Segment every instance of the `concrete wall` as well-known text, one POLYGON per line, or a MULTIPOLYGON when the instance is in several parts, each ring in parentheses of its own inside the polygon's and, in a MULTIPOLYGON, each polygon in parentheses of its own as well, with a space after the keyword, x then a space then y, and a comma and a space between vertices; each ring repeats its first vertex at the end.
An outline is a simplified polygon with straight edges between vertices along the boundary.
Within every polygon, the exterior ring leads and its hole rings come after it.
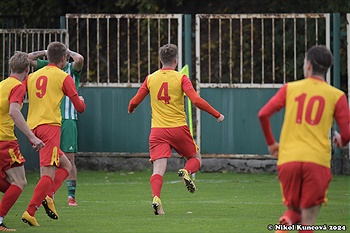
MULTIPOLYGON (((85 153, 81 152, 76 155, 76 164, 78 169, 93 170, 101 170, 117 172, 120 171, 138 171, 152 169, 152 165, 149 161, 149 157, 148 153, 138 153, 134 154, 126 153, 97 153, 91 152, 85 153)), ((269 155, 263 156, 241 155, 220 155, 202 154, 203 164, 200 170, 202 172, 229 172, 252 173, 276 173, 276 165, 277 159, 269 155)), ((168 161, 167 171, 176 171, 184 166, 185 160, 175 153, 168 161)), ((343 158, 343 168, 341 174, 350 175, 350 158, 343 158)))
MULTIPOLYGON (((76 157, 76 164, 79 169, 95 170, 118 171, 139 171, 148 169, 152 169, 152 165, 149 161, 149 157, 148 153, 131 154, 127 153, 78 153, 76 157)), ((201 168, 201 172, 222 172, 226 171, 248 173, 275 173, 276 169, 275 165, 277 160, 271 156, 246 156, 224 155, 220 155, 214 158, 212 154, 203 155, 203 164, 201 168)), ((167 171, 176 171, 184 166, 185 160, 175 153, 168 161, 167 171)))

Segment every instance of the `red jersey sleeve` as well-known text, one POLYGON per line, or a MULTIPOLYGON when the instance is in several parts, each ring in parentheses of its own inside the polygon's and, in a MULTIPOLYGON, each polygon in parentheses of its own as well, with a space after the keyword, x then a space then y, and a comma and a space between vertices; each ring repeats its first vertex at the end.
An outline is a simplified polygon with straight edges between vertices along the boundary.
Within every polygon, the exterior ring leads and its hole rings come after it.
POLYGON ((182 88, 184 92, 192 90, 194 90, 193 86, 189 78, 185 75, 183 75, 181 82, 182 88))
POLYGON ((12 103, 17 102, 20 106, 23 102, 23 100, 26 93, 26 87, 23 83, 18 85, 17 85, 14 87, 12 89, 9 96, 9 102, 12 103))
POLYGON ((76 90, 76 88, 73 80, 71 76, 69 74, 65 79, 63 83, 62 89, 65 95, 69 97, 73 104, 76 110, 81 113, 82 112, 84 111, 86 106, 85 105, 84 101, 80 100, 80 99, 76 90))
POLYGON ((148 76, 147 76, 141 87, 139 89, 135 96, 129 101, 128 110, 128 112, 132 113, 134 110, 143 100, 149 93, 149 88, 148 90, 147 84, 148 76))
POLYGON ((198 95, 196 91, 194 89, 188 77, 184 75, 182 78, 182 88, 185 93, 195 106, 204 111, 205 111, 210 114, 216 118, 219 118, 220 116, 220 112, 219 112, 215 109, 206 101, 198 95))
POLYGON ((350 116, 349 112, 348 103, 345 94, 341 96, 335 106, 334 118, 338 125, 343 145, 346 145, 350 140, 350 133, 349 122, 350 116))
POLYGON ((276 94, 262 107, 258 114, 258 115, 260 122, 266 141, 267 145, 272 145, 275 141, 275 140, 272 133, 270 122, 270 118, 275 112, 279 111, 283 108, 285 107, 286 100, 286 96, 287 84, 286 84, 281 88, 280 88, 276 94))

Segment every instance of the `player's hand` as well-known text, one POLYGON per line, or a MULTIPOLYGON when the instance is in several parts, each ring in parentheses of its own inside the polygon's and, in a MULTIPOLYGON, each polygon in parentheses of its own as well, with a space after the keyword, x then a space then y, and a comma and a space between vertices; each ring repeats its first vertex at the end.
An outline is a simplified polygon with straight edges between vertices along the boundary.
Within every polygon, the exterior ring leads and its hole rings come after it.
POLYGON ((133 114, 136 108, 134 107, 133 106, 133 105, 129 103, 128 108, 128 112, 129 114, 133 114))
POLYGON ((34 136, 33 137, 29 139, 32 144, 33 150, 34 148, 37 152, 38 151, 45 146, 44 142, 43 142, 38 138, 34 136))
POLYGON ((79 96, 79 99, 85 103, 84 98, 81 96, 79 96))
POLYGON ((217 119, 218 122, 222 122, 224 119, 225 118, 224 115, 220 114, 220 115, 217 119))
POLYGON ((277 142, 272 143, 274 144, 268 145, 268 147, 269 153, 274 157, 278 158, 279 148, 279 143, 277 142))
POLYGON ((342 144, 341 135, 336 131, 334 131, 333 142, 336 146, 340 148, 346 146, 342 144))

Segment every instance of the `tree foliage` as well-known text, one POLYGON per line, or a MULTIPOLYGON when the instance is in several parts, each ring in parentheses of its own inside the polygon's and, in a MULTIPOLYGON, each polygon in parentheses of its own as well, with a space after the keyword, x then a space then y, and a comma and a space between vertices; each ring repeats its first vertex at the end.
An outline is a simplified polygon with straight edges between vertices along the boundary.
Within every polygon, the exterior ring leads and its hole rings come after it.
MULTIPOLYGON (((34 0, 15 0, 11 1, 0 1, 0 21, 3 28, 60 28, 60 17, 68 13, 73 13, 77 14, 84 13, 101 13, 124 14, 165 14, 169 13, 196 14, 235 14, 258 13, 333 13, 337 12, 341 13, 342 21, 341 30, 346 32, 346 24, 345 13, 350 12, 350 1, 346 0, 324 0, 320 1, 308 0, 289 0, 285 1, 277 0, 209 0, 194 1, 182 0, 104 0, 97 1, 93 0, 76 0, 72 1, 66 0, 48 0, 44 1, 34 0)), ((341 75, 344 87, 347 79, 346 58, 346 41, 343 36, 341 39, 341 75)), ((207 46, 216 46, 215 43, 207 46)))
POLYGON ((112 13, 117 14, 121 13, 142 14, 182 13, 187 14, 198 14, 202 13, 209 14, 231 14, 254 13, 331 13, 335 12, 344 13, 350 12, 350 1, 346 0, 324 0, 320 1, 308 0, 290 0, 286 1, 276 0, 213 0, 190 1, 186 0, 104 0, 97 1, 93 0, 77 0, 73 1, 63 0, 48 0, 44 1, 34 0, 15 0, 11 1, 0 1, 0 15, 3 22, 3 27, 12 25, 5 22, 4 19, 11 19, 16 27, 27 28, 31 27, 34 28, 59 27, 59 17, 63 16, 67 13, 112 13))

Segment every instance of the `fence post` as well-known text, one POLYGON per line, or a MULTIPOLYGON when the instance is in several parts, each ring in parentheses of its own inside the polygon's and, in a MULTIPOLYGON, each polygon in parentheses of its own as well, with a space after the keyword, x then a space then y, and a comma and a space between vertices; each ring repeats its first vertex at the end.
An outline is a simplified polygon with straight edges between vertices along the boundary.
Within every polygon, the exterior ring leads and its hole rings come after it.
POLYGON ((192 28, 191 17, 193 17, 189 14, 185 14, 184 17, 184 56, 185 66, 187 63, 189 70, 189 75, 192 80, 192 73, 192 28))
MULTIPOLYGON (((333 86, 337 88, 340 88, 340 14, 338 13, 334 13, 333 16, 333 54, 334 58, 333 71, 333 86)), ((340 148, 336 147, 335 146, 332 158, 332 162, 333 172, 335 174, 342 174, 343 168, 343 163, 342 152, 340 148)), ((339 129, 337 126, 333 127, 337 130, 339 129)))

